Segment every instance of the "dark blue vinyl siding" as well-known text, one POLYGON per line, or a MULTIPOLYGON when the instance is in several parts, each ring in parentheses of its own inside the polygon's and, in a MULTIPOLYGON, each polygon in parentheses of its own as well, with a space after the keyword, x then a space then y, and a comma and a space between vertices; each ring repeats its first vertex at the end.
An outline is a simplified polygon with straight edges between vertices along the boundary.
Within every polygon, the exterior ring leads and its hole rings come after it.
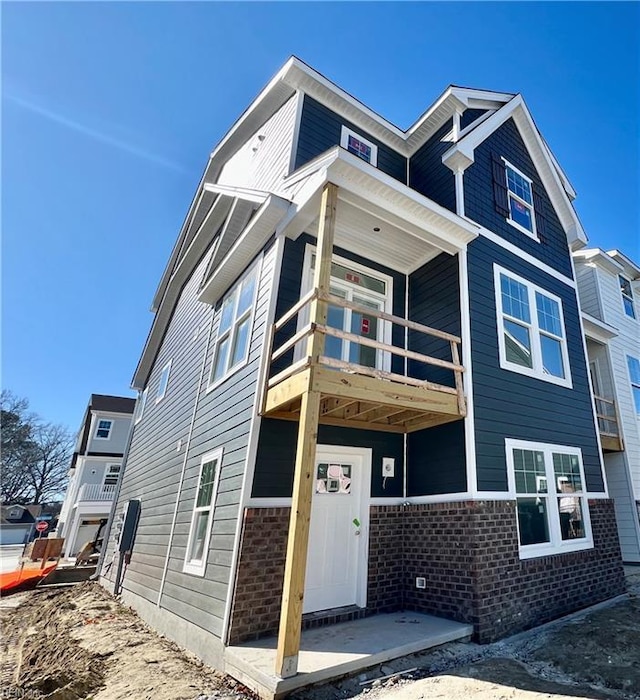
MULTIPOLYGON (((458 257, 442 253, 409 276, 409 318, 414 321, 433 328, 459 336, 461 331, 459 285, 458 257)), ((408 349, 429 356, 449 361, 452 359, 450 343, 418 331, 408 330, 408 349)), ((455 386, 453 372, 409 359, 408 366, 409 376, 449 386, 455 386)))
POLYGON ((453 130, 453 120, 449 119, 410 159, 409 168, 409 186, 434 201, 452 211, 456 211, 455 185, 454 176, 451 170, 442 163, 442 156, 453 144, 449 141, 443 141, 444 137, 453 130))
POLYGON ((475 424, 478 489, 489 491, 507 490, 507 476, 505 456, 505 437, 581 447, 588 489, 592 492, 602 492, 603 484, 592 410, 575 290, 484 238, 480 236, 468 246, 468 260, 475 424), (545 381, 500 368, 493 266, 494 262, 559 297, 562 301, 569 359, 573 388, 561 387, 545 381))
POLYGON ((466 109, 462 115, 460 121, 460 130, 464 129, 485 113, 488 110, 478 109, 466 109))
POLYGON ((466 492, 467 486, 464 420, 450 423, 409 434, 407 438, 407 496, 417 496, 466 492))
POLYGON ((570 278, 572 274, 567 238, 514 121, 509 119, 475 149, 475 162, 464 172, 465 215, 570 278), (494 204, 491 156, 492 151, 504 158, 532 180, 543 202, 546 225, 546 231, 543 243, 539 242, 507 223, 506 219, 496 211, 494 204))
POLYGON ((378 150, 377 159, 377 166, 381 171, 406 184, 406 171, 407 163, 406 158, 355 125, 345 120, 325 106, 305 94, 301 118, 295 164, 296 169, 333 147, 340 144, 341 136, 341 130, 343 125, 360 135, 377 146, 378 150))
MULTIPOLYGON (((318 444, 372 448, 371 497, 401 497, 403 484, 403 435, 397 434, 321 425, 318 434, 318 444), (391 457, 395 459, 395 477, 387 479, 384 490, 382 475, 382 457, 391 457)), ((252 497, 291 497, 292 491, 298 428, 298 423, 272 419, 262 419, 252 493, 252 497)))
MULTIPOLYGON (((276 320, 285 314, 300 298, 305 250, 307 244, 316 245, 316 239, 307 234, 303 234, 296 241, 286 240, 277 300, 276 320)), ((343 249, 335 247, 334 254, 389 276, 393 278, 393 314, 404 318, 406 276, 402 274, 343 249)), ((292 319, 275 337, 274 349, 278 347, 296 332, 296 320, 292 319)), ((293 350, 274 363, 270 370, 270 377, 286 368, 293 360, 293 350)), ((398 347, 404 347, 404 328, 395 325, 392 332, 392 344, 398 347)), ((394 356, 392 360, 392 372, 404 373, 404 362, 402 358, 394 356)))

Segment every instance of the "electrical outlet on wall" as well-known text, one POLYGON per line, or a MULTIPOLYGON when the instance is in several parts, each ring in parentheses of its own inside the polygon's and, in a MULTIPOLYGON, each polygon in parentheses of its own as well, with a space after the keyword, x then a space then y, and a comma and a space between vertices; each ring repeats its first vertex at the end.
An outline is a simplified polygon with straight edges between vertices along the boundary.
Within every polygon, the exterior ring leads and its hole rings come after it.
POLYGON ((388 457, 383 457, 382 464, 382 474, 384 478, 391 477, 395 476, 395 462, 394 458, 388 457))

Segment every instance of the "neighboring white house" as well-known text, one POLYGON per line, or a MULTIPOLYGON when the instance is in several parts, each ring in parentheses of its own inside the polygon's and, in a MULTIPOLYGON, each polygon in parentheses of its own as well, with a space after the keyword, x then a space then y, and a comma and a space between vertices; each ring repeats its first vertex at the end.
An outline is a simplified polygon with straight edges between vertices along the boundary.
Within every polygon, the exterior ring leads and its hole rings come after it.
POLYGON ((64 552, 67 557, 75 556, 85 543, 94 539, 102 521, 107 519, 111 508, 132 423, 135 399, 93 394, 87 407, 79 433, 70 469, 68 486, 58 523, 57 536, 65 538, 64 552))
POLYGON ((640 562, 640 267, 617 250, 584 249, 574 254, 574 260, 591 374, 610 496, 615 499, 615 509, 623 560, 630 562, 640 562))

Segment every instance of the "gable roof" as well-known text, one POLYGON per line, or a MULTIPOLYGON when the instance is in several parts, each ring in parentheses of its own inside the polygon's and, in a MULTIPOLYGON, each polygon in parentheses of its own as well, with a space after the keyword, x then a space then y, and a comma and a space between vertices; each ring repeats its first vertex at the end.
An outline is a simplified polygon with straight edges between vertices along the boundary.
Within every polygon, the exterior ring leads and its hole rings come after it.
POLYGON ((540 133, 521 95, 518 94, 479 125, 464 136, 442 155, 442 162, 453 171, 463 171, 474 162, 474 150, 509 119, 513 119, 524 142, 566 234, 570 247, 581 247, 586 244, 587 238, 573 206, 555 160, 540 133))

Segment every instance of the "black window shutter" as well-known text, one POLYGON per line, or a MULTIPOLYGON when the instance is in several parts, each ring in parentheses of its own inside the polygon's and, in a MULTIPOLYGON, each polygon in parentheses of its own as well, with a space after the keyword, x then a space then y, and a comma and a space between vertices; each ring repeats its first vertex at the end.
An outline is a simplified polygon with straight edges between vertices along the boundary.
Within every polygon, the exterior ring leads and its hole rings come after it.
POLYGON ((506 218, 510 216, 509 207, 505 165, 497 153, 491 152, 493 184, 494 203, 497 213, 506 218))
POLYGON ((546 243, 547 239, 547 220, 545 214, 544 200, 535 184, 532 188, 534 209, 535 213, 536 231, 539 239, 541 243, 546 243))

